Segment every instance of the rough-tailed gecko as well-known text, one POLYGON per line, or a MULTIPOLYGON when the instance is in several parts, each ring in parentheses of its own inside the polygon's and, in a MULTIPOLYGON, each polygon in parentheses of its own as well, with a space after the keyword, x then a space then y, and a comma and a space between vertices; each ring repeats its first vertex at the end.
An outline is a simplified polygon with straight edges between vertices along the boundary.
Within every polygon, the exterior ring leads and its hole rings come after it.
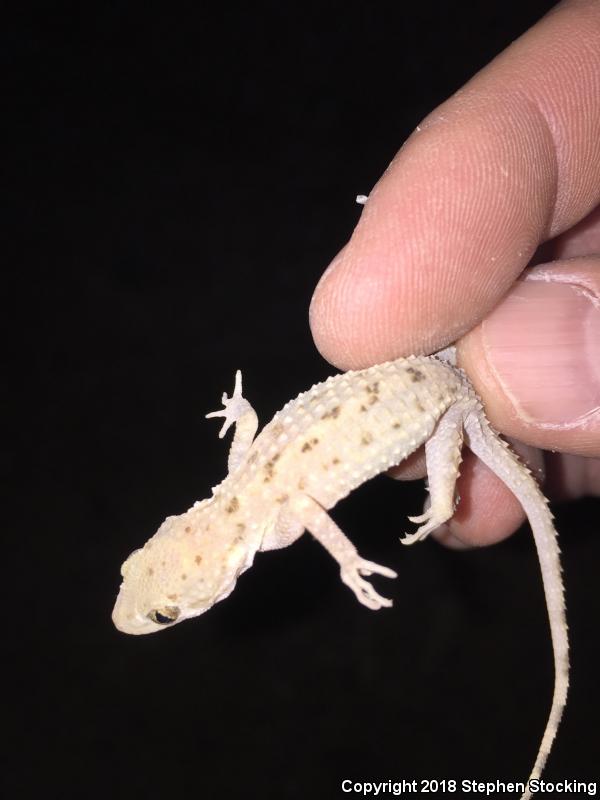
MULTIPOLYGON (((286 547, 308 530, 340 564, 341 577, 362 603, 373 610, 392 605, 365 579, 373 574, 396 578, 394 570, 364 559, 327 512, 360 484, 404 460, 424 443, 431 503, 422 515, 408 518, 421 526, 401 541, 407 545, 421 540, 452 516, 463 441, 515 494, 529 518, 539 557, 554 651, 555 683, 551 710, 530 780, 539 778, 554 739, 566 700, 569 667, 567 631, 559 549, 548 503, 531 474, 488 423, 480 401, 464 372, 454 365, 452 348, 436 356, 403 358, 366 369, 335 375, 289 402, 257 436, 258 418, 242 392, 241 373, 237 372, 233 396, 222 395, 223 410, 206 415, 225 418, 220 437, 235 423, 235 433, 229 454, 227 476, 207 500, 198 501, 182 515, 168 517, 144 547, 132 553, 122 566, 123 581, 112 616, 117 629, 130 634, 152 633, 202 613, 231 593, 240 574, 251 566, 256 552, 286 547)), ((532 796, 527 788, 523 800, 532 796)))

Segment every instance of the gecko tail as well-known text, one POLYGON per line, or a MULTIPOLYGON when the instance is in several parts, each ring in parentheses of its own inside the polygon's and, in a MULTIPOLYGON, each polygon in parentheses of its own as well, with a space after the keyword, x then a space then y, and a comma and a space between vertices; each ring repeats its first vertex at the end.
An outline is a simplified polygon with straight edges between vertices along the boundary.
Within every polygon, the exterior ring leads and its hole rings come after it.
POLYGON ((468 446, 506 485, 518 499, 526 513, 531 527, 539 560, 548 616, 554 659, 554 688, 551 708, 537 756, 521 800, 531 800, 530 782, 540 779, 557 732, 566 703, 569 683, 569 649, 564 594, 557 534, 548 502, 528 468, 522 463, 509 447, 492 429, 482 412, 466 417, 465 424, 468 446))

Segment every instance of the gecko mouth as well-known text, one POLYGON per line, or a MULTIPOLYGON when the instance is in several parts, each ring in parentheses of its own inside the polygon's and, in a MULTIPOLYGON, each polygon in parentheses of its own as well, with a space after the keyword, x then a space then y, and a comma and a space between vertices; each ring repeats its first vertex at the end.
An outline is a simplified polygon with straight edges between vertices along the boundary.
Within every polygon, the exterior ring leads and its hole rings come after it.
POLYGON ((160 630, 163 626, 155 623, 146 617, 137 613, 128 603, 122 592, 120 592, 117 598, 112 614, 112 620, 116 628, 123 633, 134 635, 139 635, 148 634, 160 630))

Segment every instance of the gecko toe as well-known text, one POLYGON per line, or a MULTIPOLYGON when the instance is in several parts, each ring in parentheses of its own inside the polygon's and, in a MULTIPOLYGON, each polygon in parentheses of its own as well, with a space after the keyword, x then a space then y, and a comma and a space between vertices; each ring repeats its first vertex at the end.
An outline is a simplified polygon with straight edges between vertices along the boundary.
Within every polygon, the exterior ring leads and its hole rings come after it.
POLYGON ((409 516, 407 517, 410 522, 417 524, 426 522, 430 519, 430 515, 429 511, 427 511, 421 515, 415 516, 409 516))

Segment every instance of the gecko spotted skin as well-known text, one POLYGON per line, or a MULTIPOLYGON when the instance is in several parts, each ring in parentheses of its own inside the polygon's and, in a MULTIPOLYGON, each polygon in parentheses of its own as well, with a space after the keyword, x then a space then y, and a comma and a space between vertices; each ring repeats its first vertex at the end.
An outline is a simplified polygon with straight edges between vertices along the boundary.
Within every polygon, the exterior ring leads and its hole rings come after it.
MULTIPOLYGON (((232 397, 223 394, 223 410, 206 415, 225 418, 220 437, 235 423, 235 433, 229 454, 228 475, 207 500, 198 501, 182 515, 168 517, 143 548, 132 553, 122 566, 123 581, 112 616, 117 629, 130 634, 149 634, 200 614, 231 593, 240 574, 251 566, 256 552, 286 547, 308 530, 340 564, 341 577, 364 605, 375 610, 392 603, 378 594, 366 577, 374 573, 393 578, 395 571, 363 559, 326 511, 363 482, 397 464, 424 444, 431 502, 424 514, 409 518, 421 526, 402 540, 405 545, 421 540, 452 516, 463 441, 511 489, 528 515, 538 552, 550 624, 555 664, 555 686, 550 714, 530 780, 540 777, 558 727, 567 695, 569 662, 564 596, 556 533, 546 499, 528 470, 489 425, 480 402, 465 374, 454 366, 452 349, 436 356, 403 358, 367 369, 340 374, 320 383, 283 407, 255 439, 259 420, 242 393, 241 375, 238 371, 232 397)), ((527 788, 523 800, 532 796, 527 788)))

